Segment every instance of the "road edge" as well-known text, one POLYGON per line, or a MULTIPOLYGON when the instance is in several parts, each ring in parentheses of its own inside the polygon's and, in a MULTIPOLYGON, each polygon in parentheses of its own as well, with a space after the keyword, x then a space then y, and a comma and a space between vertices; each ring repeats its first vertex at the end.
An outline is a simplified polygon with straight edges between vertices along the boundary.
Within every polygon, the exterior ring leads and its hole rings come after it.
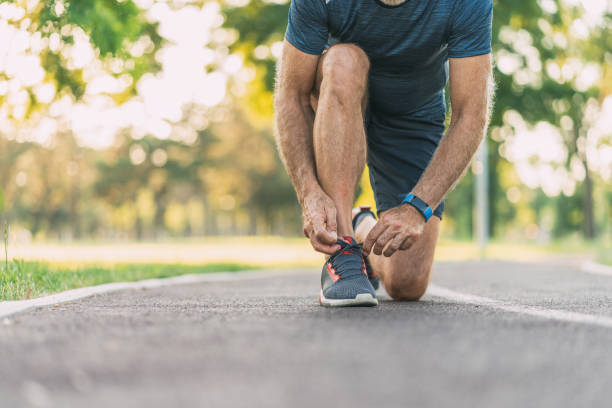
POLYGON ((612 267, 607 265, 601 264, 591 260, 583 262, 580 266, 580 270, 584 272, 599 275, 612 276, 612 267))
POLYGON ((189 274, 166 278, 158 278, 129 282, 116 282, 74 289, 38 298, 32 299, 13 301, 6 301, 0 302, 0 319, 2 319, 34 309, 73 301, 97 295, 126 290, 159 288, 160 287, 184 284, 191 284, 207 282, 226 282, 236 280, 266 278, 273 277, 279 274, 288 272, 276 268, 269 269, 229 272, 212 272, 200 274, 189 274))

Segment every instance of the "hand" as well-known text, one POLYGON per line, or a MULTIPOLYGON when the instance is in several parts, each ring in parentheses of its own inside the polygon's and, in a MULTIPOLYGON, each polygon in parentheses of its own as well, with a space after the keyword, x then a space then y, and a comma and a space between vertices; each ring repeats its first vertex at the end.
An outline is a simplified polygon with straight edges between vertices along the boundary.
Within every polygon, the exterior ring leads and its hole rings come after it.
POLYGON ((369 233, 365 240, 363 247, 363 253, 367 256, 372 250, 377 255, 382 255, 389 257, 398 250, 405 250, 411 247, 422 234, 425 226, 425 219, 415 208, 408 204, 403 204, 399 206, 383 212, 379 220, 369 233))
POLYGON ((336 208, 331 198, 319 189, 305 195, 303 202, 303 229, 305 236, 309 238, 313 247, 316 251, 331 255, 341 248, 337 243, 337 231, 336 208))

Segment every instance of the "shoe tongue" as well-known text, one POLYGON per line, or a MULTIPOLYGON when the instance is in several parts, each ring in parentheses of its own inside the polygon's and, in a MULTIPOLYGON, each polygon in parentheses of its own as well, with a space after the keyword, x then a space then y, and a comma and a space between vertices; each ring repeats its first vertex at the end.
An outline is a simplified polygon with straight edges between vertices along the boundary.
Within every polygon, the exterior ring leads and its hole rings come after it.
POLYGON ((345 236, 341 238, 341 240, 349 244, 354 244, 356 242, 352 237, 348 236, 345 236))

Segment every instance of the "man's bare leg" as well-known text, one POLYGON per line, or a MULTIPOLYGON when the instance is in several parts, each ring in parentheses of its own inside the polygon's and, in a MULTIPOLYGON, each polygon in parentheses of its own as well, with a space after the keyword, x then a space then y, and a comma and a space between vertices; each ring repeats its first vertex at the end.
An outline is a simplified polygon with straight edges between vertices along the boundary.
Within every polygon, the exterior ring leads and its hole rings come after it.
POLYGON ((338 44, 329 48, 320 60, 317 71, 316 84, 312 99, 312 106, 316 113, 314 122, 313 139, 317 178, 323 190, 335 203, 337 215, 338 236, 354 235, 351 220, 351 212, 357 185, 364 169, 366 157, 366 139, 363 120, 367 88, 369 61, 366 55, 358 46, 351 44, 338 44))
MULTIPOLYGON (((375 275, 381 279, 389 295, 395 300, 418 300, 425 292, 430 280, 435 249, 439 231, 440 219, 434 216, 427 222, 422 236, 407 250, 395 252, 392 256, 388 257, 371 252, 368 258, 375 275)), ((362 243, 377 221, 371 217, 365 217, 358 226, 356 232, 356 239, 362 243)))
MULTIPOLYGON (((369 68, 369 62, 364 52, 353 44, 339 44, 330 48, 321 59, 317 71, 316 86, 310 102, 316 113, 314 127, 314 145, 317 176, 322 188, 333 200, 337 210, 338 236, 350 235, 362 242, 376 222, 373 218, 366 218, 361 222, 357 231, 352 230, 351 215, 356 187, 365 166, 366 143, 363 119, 367 95, 367 76, 369 68)), ((394 299, 415 300, 421 297, 425 290, 429 281, 440 220, 434 216, 428 223, 422 236, 409 250, 399 251, 391 257, 378 256, 373 253, 368 258, 376 274, 383 280, 386 290, 394 299)))

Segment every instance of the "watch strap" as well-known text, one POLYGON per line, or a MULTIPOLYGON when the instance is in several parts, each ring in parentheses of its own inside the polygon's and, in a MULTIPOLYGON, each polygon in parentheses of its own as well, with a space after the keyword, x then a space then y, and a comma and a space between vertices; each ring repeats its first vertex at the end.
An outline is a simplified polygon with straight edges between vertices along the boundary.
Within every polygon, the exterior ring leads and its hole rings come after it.
POLYGON ((411 193, 406 196, 402 202, 402 204, 405 203, 412 205, 415 208, 422 214, 426 222, 430 219, 433 214, 433 210, 427 203, 417 196, 411 193))

